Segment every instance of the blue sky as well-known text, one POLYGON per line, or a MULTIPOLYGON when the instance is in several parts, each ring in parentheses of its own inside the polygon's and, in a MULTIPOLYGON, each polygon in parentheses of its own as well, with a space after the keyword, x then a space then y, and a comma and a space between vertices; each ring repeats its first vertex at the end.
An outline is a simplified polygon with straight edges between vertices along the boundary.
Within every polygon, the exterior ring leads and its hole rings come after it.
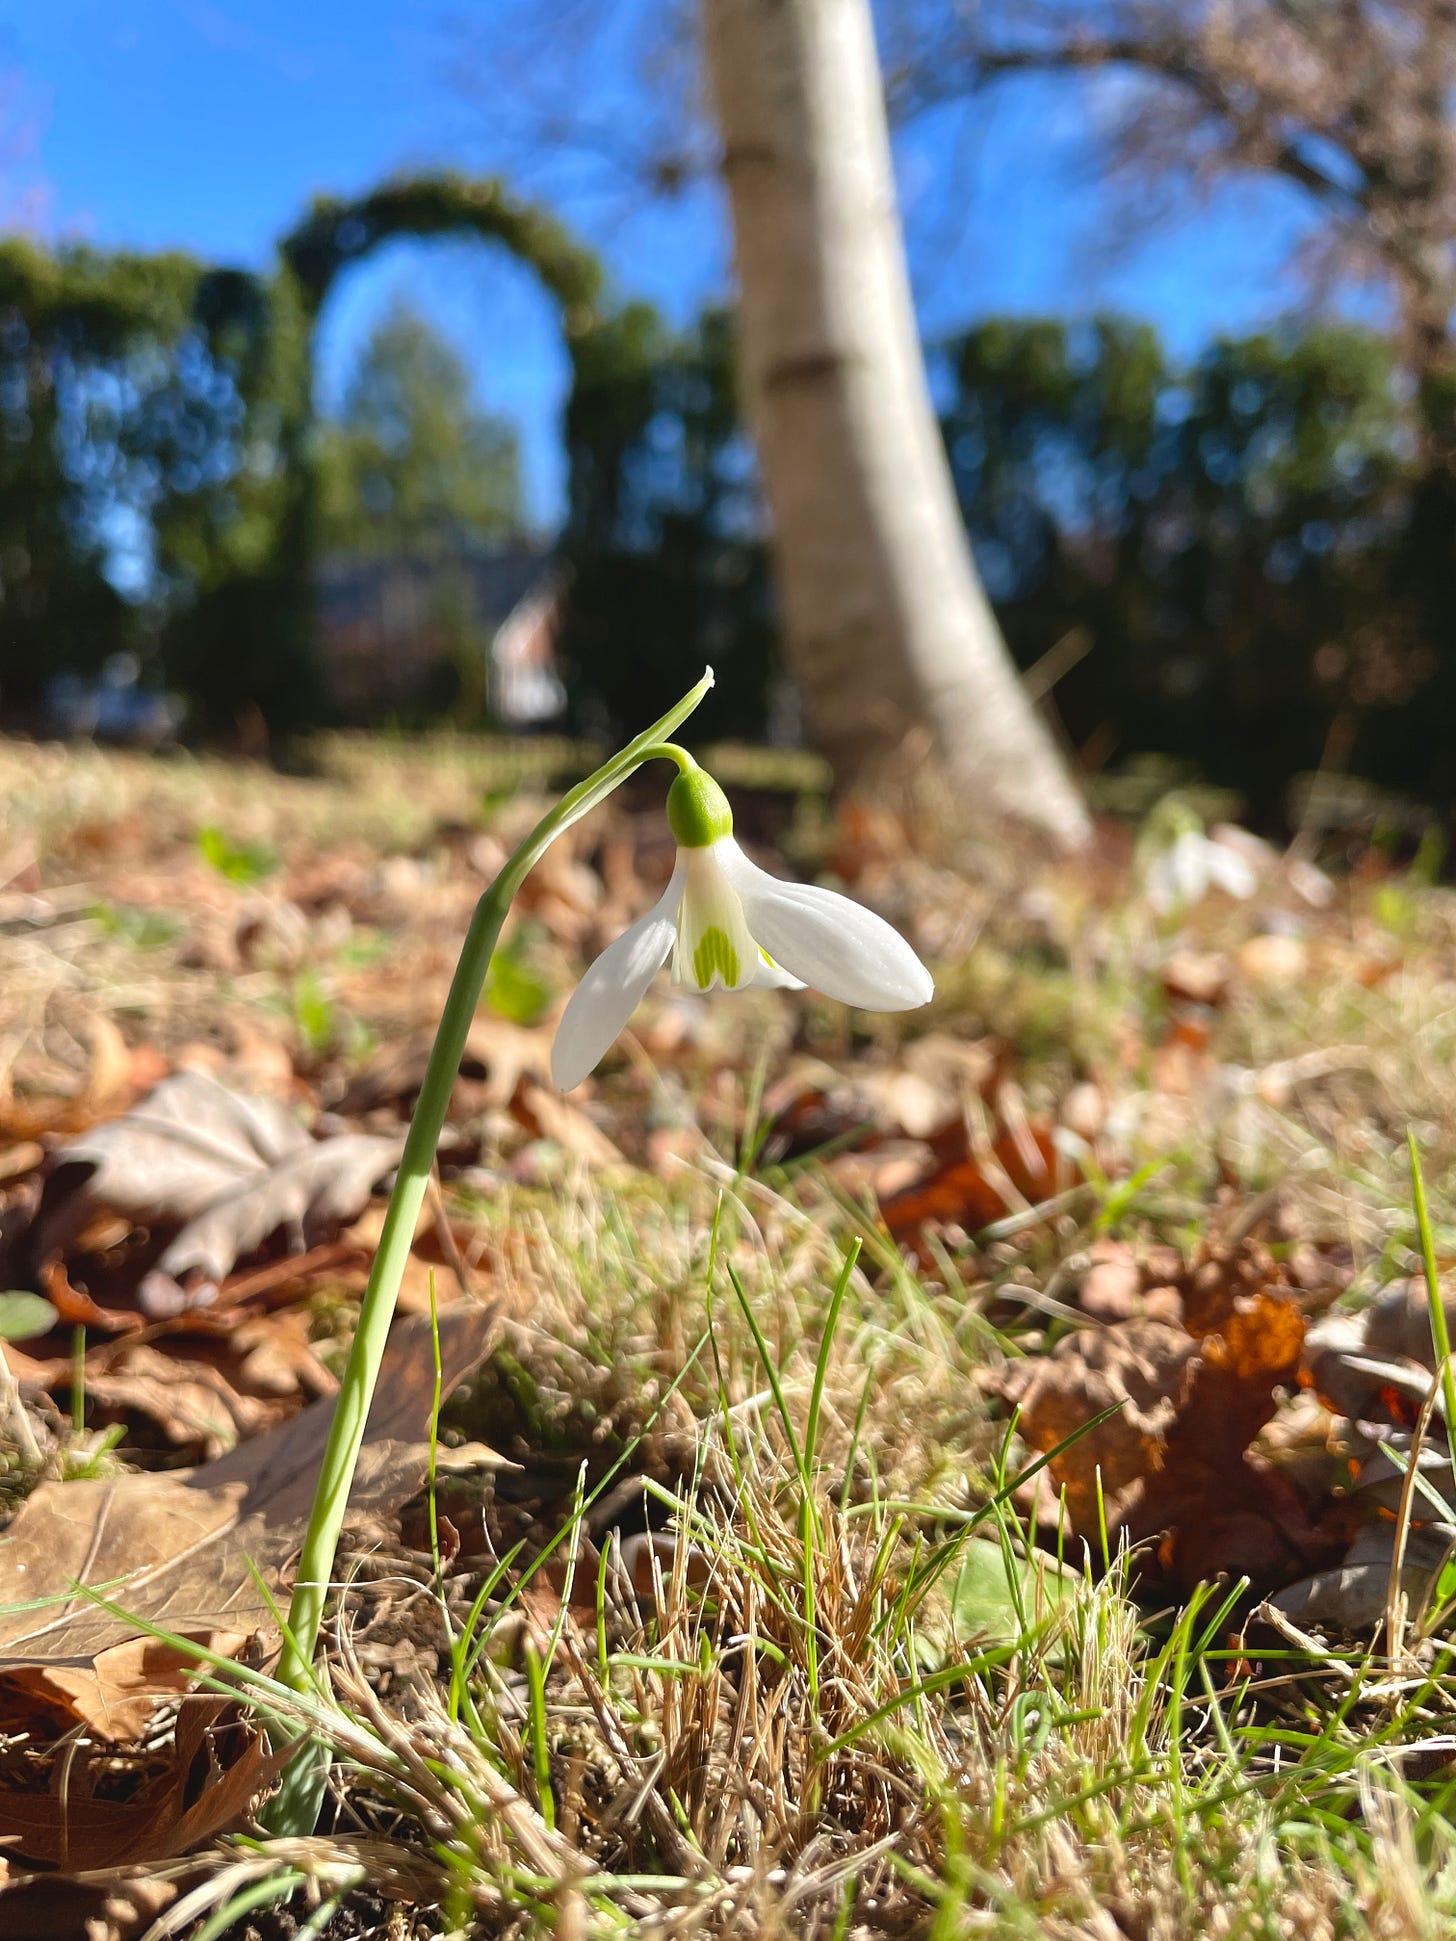
MULTIPOLYGON (((0 213, 54 236, 136 248, 182 246, 221 261, 260 266, 315 192, 360 192, 391 171, 443 165, 491 170, 505 155, 486 108, 458 84, 466 33, 503 0, 385 0, 0 0, 0 213)), ((917 296, 926 330, 940 332, 988 311, 1034 311, 1076 315, 1112 306, 1146 315, 1182 350, 1217 332, 1250 329, 1288 309, 1297 293, 1284 268, 1305 220, 1294 194, 1268 187, 1223 196, 1193 223, 1109 250, 1101 193, 1081 163, 1087 96, 1063 85, 1026 82, 970 116, 946 113, 902 136, 896 152, 917 296)), ((564 477, 555 428, 568 375, 550 304, 520 265, 476 243, 383 248, 343 280, 321 321, 321 402, 336 399, 370 327, 397 293, 410 296, 467 355, 480 400, 520 425, 531 512, 546 525, 560 505, 564 477)), ((729 264, 723 213, 713 190, 701 188, 668 205, 608 192, 579 173, 552 178, 559 212, 604 254, 620 288, 652 298, 679 320, 725 289, 729 264)), ((614 112, 630 111, 630 78, 619 77, 614 112)))

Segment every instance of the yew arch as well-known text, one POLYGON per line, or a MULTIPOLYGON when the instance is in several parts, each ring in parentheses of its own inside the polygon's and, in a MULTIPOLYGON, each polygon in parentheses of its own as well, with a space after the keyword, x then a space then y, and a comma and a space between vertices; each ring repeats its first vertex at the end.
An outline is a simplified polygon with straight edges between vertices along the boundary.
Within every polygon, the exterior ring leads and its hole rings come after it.
POLYGON ((536 274, 560 304, 563 330, 569 349, 597 327, 605 280, 600 260, 547 211, 513 197, 501 181, 446 174, 390 181, 357 199, 317 198, 307 216, 280 243, 280 255, 295 283, 310 326, 317 318, 338 276, 384 241, 402 237, 428 238, 461 233, 500 243, 536 274))
POLYGON ((531 271, 556 302, 573 375, 565 412, 568 435, 576 399, 605 361, 610 363, 620 317, 605 308, 606 277, 600 259, 549 212, 515 197, 500 180, 447 173, 391 180, 357 198, 317 197, 304 219, 279 243, 279 269, 274 281, 274 315, 293 318, 304 347, 291 406, 281 413, 278 434, 289 490, 273 554, 278 572, 295 590, 295 650, 307 654, 313 643, 311 567, 315 556, 316 481, 310 451, 314 409, 314 340, 318 319, 340 276, 388 240, 465 235, 500 244, 531 271))

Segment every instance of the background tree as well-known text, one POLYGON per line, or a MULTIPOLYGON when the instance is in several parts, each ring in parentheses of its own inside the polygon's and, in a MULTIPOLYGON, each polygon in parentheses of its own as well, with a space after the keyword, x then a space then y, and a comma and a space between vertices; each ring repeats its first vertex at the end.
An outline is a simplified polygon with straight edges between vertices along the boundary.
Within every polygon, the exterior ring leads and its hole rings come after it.
POLYGON ((968 10, 948 0, 901 0, 889 13, 896 98, 902 113, 948 100, 1017 74, 1057 73, 1109 79, 1087 124, 1100 130, 1106 178, 1131 190, 1146 211, 1151 186, 1195 188, 1227 175, 1269 175, 1294 185, 1320 222, 1305 264, 1321 280, 1376 280, 1393 300, 1404 356, 1422 376, 1448 373, 1456 356, 1456 7, 1451 0, 992 0, 968 10))
POLYGON ((53 253, 19 240, 0 243, 0 683, 7 706, 32 714, 51 675, 95 670, 117 648, 132 649, 193 695, 196 722, 231 725, 242 708, 272 710, 281 726, 307 718, 312 696, 308 632, 279 588, 260 601, 247 596, 265 582, 286 481, 278 437, 300 392, 301 343, 280 293, 239 272, 213 270, 180 253, 146 256, 73 247, 53 253))
POLYGON ((790 0, 784 5, 727 4, 727 0, 575 0, 555 10, 507 0, 461 33, 460 86, 490 114, 491 139, 522 177, 557 191, 568 177, 614 204, 616 227, 654 196, 699 197, 709 235, 716 226, 719 171, 731 205, 739 276, 739 383, 769 505, 783 641, 815 734, 843 784, 867 781, 906 756, 938 755, 970 803, 1019 814, 1075 842, 1086 828, 1085 814, 1050 738, 1022 692, 974 575, 928 403, 905 270, 867 0, 790 0))
MULTIPOLYGON (((88 408, 81 395, 78 366, 94 380, 102 361, 76 357, 54 308, 35 301, 24 312, 17 303, 0 311, 0 695, 9 708, 32 709, 50 677, 64 669, 91 671, 124 640, 128 608, 106 574, 106 549, 101 524, 89 514, 85 481, 94 487, 120 468, 114 435, 97 463, 78 468, 76 452, 97 429, 99 397, 88 408)), ((11 243, 0 261, 0 292, 9 283, 28 296, 39 254, 23 244, 11 243)))
POLYGON ((1334 757, 1401 790, 1449 797, 1456 771, 1430 702, 1439 662, 1422 622, 1414 563, 1428 582, 1441 560, 1412 548, 1411 521, 1422 477, 1413 459, 1410 400, 1393 384, 1391 347, 1372 333, 1337 327, 1216 344, 1185 366, 1168 361, 1148 327, 1108 318, 1077 328, 1038 320, 988 321, 945 349, 946 439, 959 495, 1003 628, 1020 655, 1076 629, 1090 649, 1061 681, 1058 703, 1074 735, 1100 763, 1152 751, 1241 790, 1258 822, 1277 825, 1290 778, 1334 757))
MULTIPOLYGON (((563 547, 573 572, 563 642, 577 688, 622 720, 636 714, 643 679, 666 684, 706 658, 721 669, 711 732, 759 734, 779 651, 760 470, 737 408, 737 332, 724 312, 677 332, 646 305, 599 306, 599 269, 542 211, 519 204, 497 185, 436 179, 387 185, 354 205, 316 205, 268 279, 187 259, 0 243, 0 687, 13 719, 34 711, 50 673, 93 670, 117 647, 133 648, 190 697, 192 728, 260 737, 317 721, 330 700, 315 680, 312 592, 317 565, 310 325, 338 272, 381 235, 478 227, 506 239, 560 297, 575 381, 566 416, 572 498, 563 547)), ((1455 801, 1452 529, 1441 488, 1456 478, 1429 436, 1437 376, 1412 386, 1397 345, 1369 329, 1291 327, 1173 361, 1135 321, 1070 326, 1025 320, 985 322, 935 351, 949 473, 1002 629, 1023 666, 1074 628, 1091 648, 1060 682, 1059 711, 1096 766, 1155 751, 1243 791, 1260 820, 1277 821, 1289 772, 1338 761, 1428 803, 1455 801)), ((372 389, 377 448, 402 413, 383 384, 372 389)))
MULTIPOLYGON (((1400 695, 1429 714, 1456 706, 1456 658, 1448 651, 1456 624, 1456 10, 1453 0, 992 0, 966 11, 947 0, 898 0, 890 9, 897 96, 903 111, 965 97, 1021 74, 1065 74, 1097 89, 1086 116, 1108 185, 1129 191, 1138 211, 1188 212, 1192 193, 1222 179, 1254 176, 1289 184, 1314 220, 1300 251, 1316 297, 1355 285, 1384 294, 1394 323, 1393 343, 1415 406, 1399 415, 1416 460, 1397 525, 1400 556, 1378 654, 1357 657, 1386 702, 1400 695)), ((1453 782, 1451 762, 1437 760, 1429 783, 1445 793, 1453 782)), ((1369 758, 1375 721, 1361 735, 1369 758)))
POLYGON ((767 487, 787 654, 800 680, 813 727, 842 784, 879 780, 909 757, 939 766, 972 807, 1016 817, 1066 845, 1081 842, 1089 829, 1085 810, 1042 721, 1019 682, 972 564, 929 400, 905 265, 869 0, 704 0, 705 51, 721 137, 736 243, 744 395, 767 487))
POLYGON ((320 538, 327 548, 364 555, 413 554, 494 546, 520 533, 523 523, 518 442, 514 428, 474 405, 468 368, 453 347, 402 299, 394 304, 372 334, 346 391, 338 419, 321 427, 318 444, 320 538))
POLYGON ((581 361, 566 420, 572 499, 561 547, 571 571, 561 646, 574 693, 595 698, 615 725, 626 726, 639 715, 644 687, 670 687, 686 664, 713 663, 718 679, 698 718, 706 735, 762 736, 770 691, 781 668, 757 465, 737 407, 732 320, 724 311, 708 311, 691 330, 673 333, 650 307, 636 304, 598 333, 590 354, 581 361))

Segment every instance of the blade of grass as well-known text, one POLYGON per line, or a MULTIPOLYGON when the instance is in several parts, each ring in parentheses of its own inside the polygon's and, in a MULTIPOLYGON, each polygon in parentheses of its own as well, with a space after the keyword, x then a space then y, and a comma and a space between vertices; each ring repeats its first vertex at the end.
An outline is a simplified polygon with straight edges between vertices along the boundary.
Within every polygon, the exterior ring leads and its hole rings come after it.
POLYGON ((1431 1225, 1418 1147, 1414 1131, 1408 1131, 1407 1138, 1414 1206, 1420 1242, 1432 1341, 1440 1375, 1453 1480, 1456 1481, 1456 1372, 1453 1368, 1448 1327, 1440 1289, 1433 1231, 1431 1225))

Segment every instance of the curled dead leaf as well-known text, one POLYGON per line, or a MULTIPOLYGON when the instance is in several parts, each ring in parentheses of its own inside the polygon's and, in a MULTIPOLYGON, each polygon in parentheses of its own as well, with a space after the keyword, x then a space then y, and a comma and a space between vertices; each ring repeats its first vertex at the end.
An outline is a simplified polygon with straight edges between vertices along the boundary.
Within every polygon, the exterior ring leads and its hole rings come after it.
MULTIPOLYGON (((1282 1615, 1341 1634, 1364 1635, 1388 1620, 1400 1625, 1397 1609, 1419 1616, 1436 1590, 1456 1536, 1456 1515, 1444 1413, 1437 1381, 1424 1279, 1416 1278, 1389 1286, 1372 1306, 1357 1314, 1328 1313, 1308 1332, 1301 1375, 1322 1404, 1348 1419, 1338 1433, 1349 1470, 1350 1489, 1344 1505, 1351 1543, 1339 1559, 1287 1586, 1273 1602, 1282 1615), (1416 1433, 1429 1402, 1435 1410, 1423 1433, 1416 1433), (1413 1464, 1419 1486, 1410 1486, 1413 1464)), ((1448 1327, 1456 1304, 1446 1302, 1448 1327)))
POLYGON ((1045 1453, 1113 1406, 1117 1412, 1084 1434, 1049 1465, 1053 1489, 1064 1489, 1073 1533, 1095 1545, 1103 1511, 1109 1536, 1143 1548, 1144 1572, 1188 1592, 1198 1581, 1247 1574, 1261 1593, 1289 1582, 1339 1546, 1335 1530, 1315 1524, 1290 1480, 1249 1448, 1278 1406, 1278 1393, 1297 1378, 1306 1324, 1295 1299, 1261 1249, 1202 1251, 1178 1282, 1185 1316, 1182 1326, 1138 1317, 1064 1337, 1047 1357, 1014 1366, 1002 1391, 1021 1405, 1020 1430, 1030 1446, 1045 1453))
MULTIPOLYGON (((132 1616, 213 1648, 233 1650, 235 1641, 272 1629, 272 1613, 258 1577, 277 1596, 304 1528, 334 1403, 324 1399, 288 1423, 195 1470, 44 1483, 21 1505, 0 1548, 0 1703, 43 1704, 107 1737, 131 1736, 148 1690, 176 1691, 191 1663, 180 1653, 149 1657, 135 1625, 99 1607, 81 1586, 105 1595, 132 1616)), ((434 1381, 429 1324, 411 1318, 395 1328, 386 1353, 350 1502, 353 1518, 377 1517, 398 1508, 422 1485, 427 1468, 434 1381)), ((481 1360, 494 1331, 498 1310, 461 1302, 439 1316, 440 1349, 447 1393, 481 1360)), ((500 1462, 483 1444, 438 1452, 445 1468, 500 1462)))
POLYGON ((889 1195, 881 1204, 881 1217, 894 1239, 922 1247, 924 1229, 954 1227, 971 1235, 1029 1204, 1052 1198, 1071 1177, 1070 1170, 1059 1155, 1049 1126, 1023 1123, 1001 1126, 986 1143, 971 1145, 962 1124, 931 1143, 936 1168, 914 1185, 889 1195))
POLYGON ((1083 1312, 1103 1322, 1126 1321, 1136 1317, 1177 1324, 1181 1319, 1182 1303, 1176 1289, 1163 1283, 1149 1262, 1143 1259, 1125 1242, 1104 1239, 1094 1242, 1089 1252, 1089 1263, 1078 1290, 1077 1303, 1083 1312))
POLYGON ((0 1756, 0 1842, 10 1860, 87 1872, 169 1859, 237 1824, 259 1793, 275 1778, 287 1754, 270 1751, 264 1735, 223 1698, 194 1696, 182 1702, 169 1746, 127 1758, 90 1744, 40 1755, 16 1746, 0 1756))
POLYGON ((152 1314, 171 1314, 192 1303, 214 1299, 218 1285, 237 1262, 282 1229, 290 1235, 296 1252, 335 1233, 356 1216, 398 1159, 403 1137, 346 1133, 316 1141, 278 1100, 236 1092, 205 1073, 187 1070, 164 1081, 131 1111, 63 1145, 34 1225, 33 1256, 45 1266, 57 1261, 100 1207, 140 1224, 181 1223, 141 1286, 141 1305, 152 1314))
MULTIPOLYGON (((142 1419, 155 1425, 172 1446, 210 1458, 276 1425, 299 1408, 302 1398, 333 1393, 337 1384, 309 1345, 307 1315, 298 1309, 231 1320, 231 1326, 200 1331, 206 1317, 195 1317, 188 1336, 169 1335, 158 1341, 137 1339, 134 1333, 103 1341, 87 1352, 82 1373, 88 1423, 93 1427, 142 1419)), ((76 1367, 72 1355, 31 1356, 10 1343, 0 1348, 23 1394, 58 1396, 73 1388, 76 1367)))
POLYGON ((594 1170, 624 1164, 622 1152, 580 1109, 555 1091, 529 1078, 522 1078, 511 1100, 512 1109, 520 1123, 535 1137, 546 1138, 594 1170))
POLYGON ((1090 1537, 1096 1530, 1099 1473, 1111 1525, 1120 1519, 1127 1497, 1161 1466, 1164 1448, 1177 1420, 1197 1346, 1180 1327, 1139 1318, 1099 1330, 1084 1330, 1063 1338, 1049 1355, 1015 1364, 1003 1381, 1002 1394, 1020 1406, 1019 1427, 1029 1445, 1043 1452, 1085 1429, 1079 1441, 1050 1465, 1054 1484, 1064 1489, 1076 1534, 1090 1537), (1095 1427, 1087 1427, 1109 1408, 1117 1411, 1095 1427))

